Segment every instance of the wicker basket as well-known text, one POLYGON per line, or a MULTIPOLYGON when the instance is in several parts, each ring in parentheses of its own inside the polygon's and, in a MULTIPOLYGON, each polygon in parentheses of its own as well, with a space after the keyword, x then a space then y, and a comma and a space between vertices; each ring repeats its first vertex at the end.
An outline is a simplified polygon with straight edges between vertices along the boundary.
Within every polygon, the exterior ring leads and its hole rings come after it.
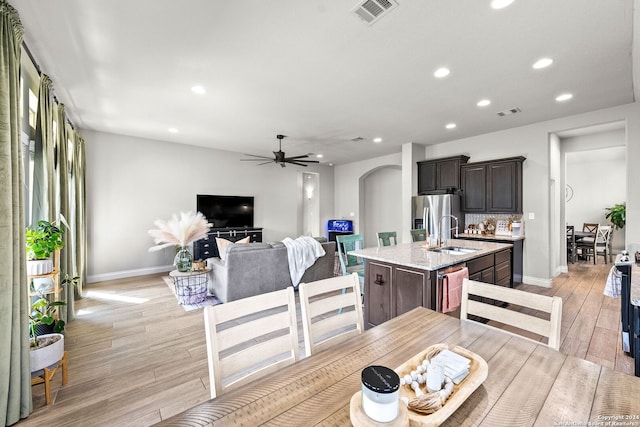
POLYGON ((207 274, 194 274, 196 275, 174 276, 173 280, 176 296, 180 304, 195 304, 203 301, 207 298, 208 284, 208 279, 207 274))

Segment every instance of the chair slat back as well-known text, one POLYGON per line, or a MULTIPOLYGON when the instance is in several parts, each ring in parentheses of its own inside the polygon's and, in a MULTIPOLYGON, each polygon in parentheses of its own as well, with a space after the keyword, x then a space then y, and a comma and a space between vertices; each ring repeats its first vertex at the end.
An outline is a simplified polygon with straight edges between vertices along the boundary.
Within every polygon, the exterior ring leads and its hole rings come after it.
POLYGON ((586 232, 593 232, 593 233, 597 232, 599 225, 600 224, 594 223, 583 223, 583 231, 586 232))
POLYGON ((376 233, 377 238, 378 246, 386 246, 397 245, 397 234, 394 230, 393 232, 380 232, 376 233))
POLYGON ((364 326, 359 280, 356 272, 345 276, 339 276, 313 282, 299 284, 299 291, 306 355, 308 356, 329 346, 335 345, 353 336, 363 332, 364 326))
POLYGON ((295 298, 293 286, 286 289, 263 294, 219 305, 205 307, 204 311, 205 331, 208 359, 211 394, 212 399, 229 389, 236 388, 253 380, 257 377, 265 375, 293 363, 299 359, 298 339, 295 298))
MULTIPOLYGON (((341 262, 344 262, 344 266, 348 268, 349 267, 359 266, 363 265, 362 259, 351 255, 347 255, 347 252, 364 248, 364 243, 363 236, 358 234, 348 235, 336 236, 336 241, 341 262)), ((344 270, 343 275, 347 274, 344 270)))
POLYGON ((576 250, 575 227, 573 226, 566 226, 567 251, 567 255, 568 259, 573 263, 576 259, 576 250))
POLYGON ((411 229, 410 232, 412 240, 412 242, 425 241, 426 241, 426 230, 424 229, 411 229))
POLYGON ((463 287, 460 319, 467 319, 470 314, 528 331, 548 338, 548 346, 557 350, 560 346, 560 331, 562 311, 562 301, 561 297, 540 295, 515 289, 502 287, 470 280, 464 278, 463 287), (544 312, 549 314, 549 320, 488 303, 482 302, 482 298, 500 301, 544 312), (481 301, 470 299, 470 295, 479 296, 481 301))
POLYGON ((612 228, 611 226, 602 225, 598 227, 596 234, 596 244, 605 244, 609 242, 609 240, 612 228))

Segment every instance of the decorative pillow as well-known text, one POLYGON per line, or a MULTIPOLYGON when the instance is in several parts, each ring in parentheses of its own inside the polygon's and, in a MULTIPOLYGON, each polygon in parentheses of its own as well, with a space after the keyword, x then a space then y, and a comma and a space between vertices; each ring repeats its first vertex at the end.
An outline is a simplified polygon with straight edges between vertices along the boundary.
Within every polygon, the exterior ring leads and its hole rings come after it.
POLYGON ((226 260, 226 256, 230 248, 235 244, 242 244, 249 243, 250 239, 250 235, 244 238, 235 242, 232 242, 226 239, 222 238, 215 238, 218 249, 219 255, 221 260, 224 261, 226 260))

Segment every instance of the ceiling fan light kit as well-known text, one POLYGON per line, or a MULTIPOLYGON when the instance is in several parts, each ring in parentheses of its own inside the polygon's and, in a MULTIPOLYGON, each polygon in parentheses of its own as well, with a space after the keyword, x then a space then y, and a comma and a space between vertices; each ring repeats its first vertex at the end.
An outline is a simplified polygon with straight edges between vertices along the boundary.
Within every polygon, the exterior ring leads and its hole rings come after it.
POLYGON ((241 161, 262 161, 257 166, 268 164, 273 162, 280 165, 283 169, 286 165, 286 163, 307 167, 309 163, 319 163, 319 161, 311 160, 301 160, 310 156, 308 154, 288 157, 286 157, 285 152, 283 152, 281 147, 282 141, 286 136, 279 134, 275 136, 279 141, 279 150, 273 152, 275 157, 273 158, 262 156, 248 154, 244 154, 247 156, 254 157, 250 159, 241 159, 241 161))

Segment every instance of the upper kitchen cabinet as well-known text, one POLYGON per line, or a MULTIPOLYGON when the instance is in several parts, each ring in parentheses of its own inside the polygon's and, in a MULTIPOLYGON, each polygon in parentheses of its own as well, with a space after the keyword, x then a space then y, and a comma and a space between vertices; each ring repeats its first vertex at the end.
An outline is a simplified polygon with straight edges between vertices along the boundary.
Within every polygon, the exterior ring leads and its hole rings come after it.
POLYGON ((469 158, 468 156, 462 155, 458 156, 417 162, 418 168, 418 195, 435 194, 445 194, 449 192, 453 189, 459 189, 461 185, 460 178, 460 171, 461 165, 466 164, 469 158))
POLYGON ((484 162, 472 163, 461 165, 462 207, 465 212, 492 213, 522 213, 522 164, 526 158, 523 157, 514 157, 484 162))

